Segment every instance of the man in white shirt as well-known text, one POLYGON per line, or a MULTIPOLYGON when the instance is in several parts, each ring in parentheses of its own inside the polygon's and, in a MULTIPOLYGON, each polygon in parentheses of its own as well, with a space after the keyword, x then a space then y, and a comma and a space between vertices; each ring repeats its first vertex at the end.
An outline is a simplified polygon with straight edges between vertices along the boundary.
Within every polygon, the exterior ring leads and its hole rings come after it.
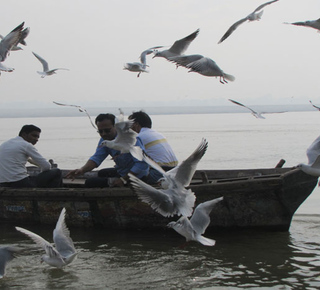
POLYGON ((40 154, 34 146, 38 141, 40 137, 41 129, 33 125, 24 125, 20 131, 18 136, 7 141, 1 144, 0 149, 0 186, 5 187, 12 187, 16 188, 27 187, 62 187, 62 175, 60 169, 51 169, 51 163, 44 158, 40 154), (27 162, 34 164, 41 168, 41 173, 36 176, 28 176, 26 165, 27 162))
MULTIPOLYGON (((142 111, 133 112, 128 118, 135 121, 131 128, 138 133, 137 139, 140 139, 145 148, 145 152, 166 171, 171 169, 178 165, 178 161, 173 151, 166 138, 160 133, 152 129, 152 121, 149 115, 142 111)), ((162 176, 159 172, 151 168, 150 167, 149 178, 149 183, 156 183, 162 176)))

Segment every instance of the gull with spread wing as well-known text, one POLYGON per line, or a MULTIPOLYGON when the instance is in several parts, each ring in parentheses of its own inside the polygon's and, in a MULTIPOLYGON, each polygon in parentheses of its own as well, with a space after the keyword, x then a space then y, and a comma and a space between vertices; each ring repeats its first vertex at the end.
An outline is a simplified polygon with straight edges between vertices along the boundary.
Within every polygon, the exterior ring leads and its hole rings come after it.
POLYGON ((115 139, 113 140, 105 140, 101 142, 100 146, 104 146, 117 150, 122 152, 120 153, 130 153, 132 148, 134 147, 137 141, 136 139, 137 133, 131 129, 132 126, 134 122, 134 120, 126 120, 128 121, 123 121, 115 123, 114 127, 115 127, 117 134, 115 139))
POLYGON ((162 51, 156 51, 153 57, 153 58, 158 57, 162 57, 168 59, 169 57, 181 55, 187 50, 192 41, 196 38, 199 33, 200 30, 198 28, 196 31, 186 37, 176 41, 174 43, 170 48, 162 51))
POLYGON ((187 242, 191 241, 195 241, 200 243, 206 246, 214 246, 216 242, 215 240, 207 238, 202 236, 205 232, 206 229, 210 223, 210 213, 219 202, 223 200, 223 196, 215 199, 201 203, 196 207, 190 220, 184 216, 180 218, 177 222, 170 222, 167 226, 170 228, 172 228, 181 235, 185 237, 187 242))
POLYGON ((238 26, 247 21, 252 22, 250 21, 260 20, 262 16, 263 12, 263 10, 261 11, 260 10, 264 8, 264 7, 280 0, 274 0, 265 3, 256 8, 254 11, 247 16, 245 18, 241 19, 233 24, 222 37, 219 41, 218 43, 221 43, 231 35, 238 27, 238 26), (259 10, 260 12, 258 12, 259 10))
POLYGON ((207 150, 208 143, 204 138, 197 148, 189 157, 176 167, 166 172, 155 162, 143 152, 141 158, 152 167, 164 175, 160 180, 162 189, 158 189, 145 183, 134 176, 130 175, 131 184, 135 192, 142 201, 151 205, 152 208, 164 216, 171 216, 176 215, 190 216, 195 202, 195 196, 191 189, 185 189, 190 183, 195 172, 199 162, 207 150))
POLYGON ((298 26, 302 26, 312 28, 317 30, 317 32, 320 32, 320 18, 316 20, 311 20, 298 22, 290 23, 286 22, 283 24, 288 24, 298 26))
POLYGON ((15 258, 15 253, 19 252, 21 250, 17 248, 10 246, 2 246, 4 247, 0 247, 0 278, 3 278, 5 275, 6 271, 6 267, 9 262, 14 258, 15 258))
MULTIPOLYGON (((17 44, 19 44, 19 43, 25 46, 27 45, 25 39, 29 34, 30 32, 30 28, 28 27, 24 29, 21 32, 21 34, 20 39, 19 39, 17 44)), ((19 46, 15 45, 11 48, 11 52, 12 51, 22 50, 23 49, 19 46)), ((0 39, 4 39, 5 38, 1 35, 0 34, 0 39)))
POLYGON ((37 73, 41 75, 41 78, 55 74, 57 70, 68 70, 70 69, 62 68, 49 69, 49 66, 46 60, 45 60, 37 54, 34 52, 32 52, 35 57, 39 60, 43 67, 43 71, 37 71, 37 73))
POLYGON ((138 62, 126 63, 124 66, 124 70, 127 70, 133 72, 138 72, 137 78, 138 77, 139 77, 142 72, 144 72, 148 73, 147 67, 146 56, 150 54, 155 52, 156 49, 163 47, 164 46, 156 46, 151 48, 150 48, 142 52, 140 56, 140 62, 138 62))
POLYGON ((179 56, 169 57, 168 60, 175 63, 177 66, 182 66, 189 69, 189 72, 195 72, 205 76, 214 77, 219 77, 222 84, 228 83, 228 81, 234 81, 235 77, 229 74, 223 72, 216 63, 216 62, 209 58, 198 54, 194 54, 196 55, 191 55, 179 56))
POLYGON ((9 68, 3 65, 2 62, 4 62, 12 49, 18 44, 21 38, 24 24, 24 22, 18 26, 14 29, 0 41, 0 71, 11 72, 15 69, 13 68, 9 68))
POLYGON ((64 207, 61 212, 55 228, 53 232, 53 239, 56 249, 47 241, 38 235, 30 231, 20 227, 16 227, 16 229, 26 235, 30 238, 39 246, 45 250, 46 254, 42 256, 41 260, 45 262, 49 265, 54 267, 61 268, 71 263, 76 257, 78 253, 75 248, 72 240, 70 236, 70 232, 66 225, 65 220, 65 215, 66 211, 64 207))
POLYGON ((296 166, 306 173, 313 176, 320 176, 320 136, 318 136, 307 149, 306 152, 308 160, 308 164, 301 163, 296 166))
POLYGON ((78 105, 66 104, 60 103, 53 101, 54 104, 61 106, 69 106, 77 108, 80 112, 84 112, 88 117, 92 126, 96 131, 97 129, 97 128, 93 122, 90 115, 89 114, 86 109, 78 105))

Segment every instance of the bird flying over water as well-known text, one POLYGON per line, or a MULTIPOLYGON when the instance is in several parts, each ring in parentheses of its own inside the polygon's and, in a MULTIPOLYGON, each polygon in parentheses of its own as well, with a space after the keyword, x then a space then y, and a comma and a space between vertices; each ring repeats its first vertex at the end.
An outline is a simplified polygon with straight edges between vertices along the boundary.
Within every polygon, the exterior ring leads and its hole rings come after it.
POLYGON ((41 78, 45 78, 43 77, 48 76, 55 74, 57 70, 68 70, 70 69, 62 68, 49 69, 49 66, 46 60, 45 60, 37 54, 33 52, 32 52, 37 59, 39 60, 43 67, 43 71, 37 71, 37 73, 41 75, 41 78))
POLYGON ((133 126, 134 120, 126 120, 128 121, 117 122, 114 126, 117 132, 117 135, 115 139, 111 140, 105 140, 101 142, 100 146, 104 146, 117 150, 121 151, 121 153, 128 153, 130 152, 132 147, 135 146, 137 133, 131 129, 132 124, 133 126))
POLYGON ((78 105, 66 104, 60 103, 53 101, 54 104, 62 106, 69 106, 79 108, 77 109, 81 112, 84 112, 88 117, 92 126, 96 131, 97 129, 97 128, 93 122, 90 115, 89 114, 86 109, 78 105))
POLYGON ((256 20, 260 20, 262 16, 263 12, 263 9, 261 12, 260 10, 264 8, 264 7, 280 0, 274 0, 265 3, 259 6, 252 12, 244 18, 241 19, 233 24, 222 37, 219 41, 218 43, 221 43, 231 35, 238 27, 238 26, 247 21, 251 22, 256 20))
POLYGON ((26 235, 30 238, 39 246, 45 250, 46 254, 42 256, 42 261, 46 262, 49 265, 54 267, 61 268, 71 263, 75 259, 78 254, 71 239, 69 230, 66 225, 65 220, 65 215, 66 211, 64 207, 61 212, 55 228, 53 232, 53 239, 55 246, 54 247, 47 241, 38 235, 30 231, 20 227, 16 227, 16 229, 26 235))
POLYGON ((137 78, 138 77, 139 77, 142 72, 146 72, 146 73, 150 72, 147 70, 146 56, 152 53, 157 49, 162 47, 164 46, 156 46, 151 48, 150 48, 142 52, 140 56, 140 62, 127 63, 124 65, 124 69, 133 72, 138 72, 137 78))
POLYGON ((320 176, 320 136, 313 141, 311 145, 307 148, 306 153, 308 160, 308 164, 301 163, 296 166, 306 173, 311 175, 314 176, 320 176))
POLYGON ((154 187, 145 183, 134 176, 130 176, 131 183, 135 192, 142 201, 149 204, 155 210, 164 216, 171 216, 176 215, 190 216, 195 202, 195 196, 191 189, 185 189, 190 183, 195 172, 199 162, 207 150, 208 143, 204 138, 197 148, 189 157, 176 167, 166 172, 155 162, 144 153, 142 157, 138 160, 142 159, 152 167, 162 173, 163 178, 160 178, 162 189, 157 189, 154 187))
POLYGON ((182 55, 187 49, 191 43, 197 36, 198 35, 200 30, 198 28, 196 31, 186 37, 176 41, 174 43, 170 48, 162 51, 156 51, 153 57, 163 57, 167 59, 170 57, 175 56, 182 55))
POLYGON ((320 18, 316 20, 303 21, 301 22, 288 23, 286 22, 283 24, 288 24, 298 26, 302 26, 311 28, 316 29, 319 33, 320 31, 320 18))
POLYGON ((6 267, 9 262, 14 258, 15 258, 15 253, 16 253, 21 250, 18 249, 18 248, 10 246, 2 246, 4 247, 0 247, 0 278, 3 278, 5 275, 6 271, 6 267))
POLYGON ((216 242, 212 239, 207 238, 202 236, 205 232, 206 229, 210 223, 210 213, 219 202, 223 200, 223 196, 215 199, 201 203, 196 207, 190 220, 184 216, 180 218, 177 222, 170 222, 167 226, 170 228, 172 228, 181 235, 185 237, 187 242, 192 241, 196 241, 206 246, 214 246, 216 242))
POLYGON ((223 72, 216 63, 216 62, 209 58, 198 54, 194 54, 196 55, 189 55, 169 57, 168 60, 175 63, 177 66, 182 66, 190 70, 187 72, 195 72, 205 76, 214 77, 219 77, 222 84, 228 83, 228 81, 234 81, 235 77, 229 74, 223 72))

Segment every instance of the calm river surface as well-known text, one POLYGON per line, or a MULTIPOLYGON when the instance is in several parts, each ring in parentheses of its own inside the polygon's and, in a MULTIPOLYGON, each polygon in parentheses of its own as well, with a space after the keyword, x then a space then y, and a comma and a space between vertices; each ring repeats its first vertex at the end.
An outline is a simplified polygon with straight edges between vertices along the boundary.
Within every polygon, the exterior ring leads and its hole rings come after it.
MULTIPOLYGON (((53 226, 25 225, 0 223, 0 245, 15 245, 27 248, 21 255, 8 264, 6 276, 0 280, 0 289, 320 289, 320 212, 319 187, 311 195, 298 210, 288 232, 267 232, 239 231, 209 232, 204 235, 216 240, 216 246, 210 248, 194 242, 182 247, 185 239, 169 228, 153 232, 129 231, 113 231, 105 229, 70 228, 72 238, 79 253, 77 260, 62 270, 51 268, 46 264, 40 264, 40 258, 43 253, 30 239, 15 230, 13 226, 21 226, 37 233, 52 243, 53 226)), ((257 120, 249 114, 221 114, 152 116, 155 129, 166 135, 180 160, 185 159, 197 146, 204 136, 209 142, 209 148, 199 165, 199 169, 253 168, 274 167, 282 157, 286 162, 285 166, 294 166, 301 162, 307 162, 306 149, 320 133, 319 126, 320 116, 319 112, 302 112, 268 115, 266 120, 257 120)), ((85 116, 68 118, 47 118, 1 119, 0 132, 0 143, 9 138, 16 136, 22 125, 32 122, 43 130, 37 148, 45 157, 54 159, 60 168, 71 169, 80 167, 94 151, 98 137, 85 116)), ((112 160, 104 162, 103 167, 112 166, 112 160)))

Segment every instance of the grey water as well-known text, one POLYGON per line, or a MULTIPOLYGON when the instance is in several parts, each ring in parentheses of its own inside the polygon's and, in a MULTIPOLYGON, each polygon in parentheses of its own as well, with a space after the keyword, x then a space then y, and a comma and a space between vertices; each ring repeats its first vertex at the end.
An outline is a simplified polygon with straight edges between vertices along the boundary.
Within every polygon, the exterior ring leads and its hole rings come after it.
MULTIPOLYGON (((70 228, 72 238, 79 253, 77 260, 63 269, 55 269, 39 262, 43 251, 28 238, 15 230, 13 226, 22 226, 40 235, 52 243, 53 226, 33 224, 23 225, 0 222, 0 245, 17 245, 25 249, 18 257, 8 264, 6 276, 0 280, 0 289, 320 289, 320 213, 319 187, 318 186, 296 212, 288 232, 269 232, 248 230, 210 231, 203 235, 216 240, 215 247, 207 247, 194 242, 185 245, 185 239, 172 230, 165 228, 161 231, 117 231, 100 228, 70 228)), ((157 115, 152 117, 154 128, 166 135, 181 162, 193 151, 204 137, 209 141, 209 148, 199 165, 200 169, 255 168, 274 167, 282 157, 286 162, 285 166, 291 167, 301 162, 307 162, 306 149, 319 134, 320 112, 294 112, 290 113, 267 115, 265 120, 256 119, 250 114, 157 115)), ((99 138, 86 117, 58 118, 3 118, 0 125, 0 143, 16 135, 23 124, 32 123, 42 128, 41 139, 36 146, 45 157, 54 159, 60 168, 71 169, 80 167, 94 151, 99 138)), ((112 166, 112 160, 107 160, 102 167, 112 166)))

